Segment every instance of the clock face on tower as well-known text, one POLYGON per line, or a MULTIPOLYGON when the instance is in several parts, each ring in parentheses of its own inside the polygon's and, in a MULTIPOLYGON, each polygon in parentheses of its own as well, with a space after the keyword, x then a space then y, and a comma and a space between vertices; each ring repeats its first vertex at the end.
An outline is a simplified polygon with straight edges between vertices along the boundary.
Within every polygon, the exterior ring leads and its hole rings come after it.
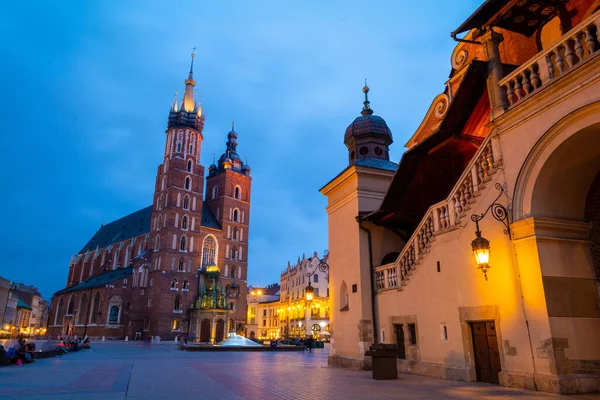
POLYGON ((375 150, 375 154, 379 156, 383 153, 381 152, 383 152, 381 147, 376 147, 375 150))

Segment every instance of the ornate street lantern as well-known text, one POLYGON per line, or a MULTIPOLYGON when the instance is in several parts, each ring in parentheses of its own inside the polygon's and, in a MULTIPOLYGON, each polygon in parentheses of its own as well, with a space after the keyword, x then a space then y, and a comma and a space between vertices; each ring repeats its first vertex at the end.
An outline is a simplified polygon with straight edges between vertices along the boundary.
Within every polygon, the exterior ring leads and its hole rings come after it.
POLYGON ((310 279, 308 285, 305 289, 305 293, 306 301, 309 302, 313 300, 314 296, 314 289, 311 285, 310 279))
POLYGON ((477 226, 476 234, 476 238, 471 242, 471 247, 477 263, 478 267, 484 274, 485 279, 487 280, 487 270, 489 269, 490 249, 490 242, 486 239, 481 236, 481 233, 477 226))

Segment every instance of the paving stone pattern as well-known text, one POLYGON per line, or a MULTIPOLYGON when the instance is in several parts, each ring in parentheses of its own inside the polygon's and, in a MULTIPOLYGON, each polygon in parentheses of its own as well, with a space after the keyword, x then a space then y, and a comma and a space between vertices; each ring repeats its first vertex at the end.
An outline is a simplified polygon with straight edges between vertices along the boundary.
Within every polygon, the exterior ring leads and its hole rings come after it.
POLYGON ((147 345, 130 343, 94 343, 92 349, 51 359, 39 360, 33 364, 0 368, 0 399, 92 399, 228 399, 270 400, 279 399, 333 400, 374 399, 531 399, 600 399, 600 396, 571 397, 509 389, 491 385, 448 381, 403 374, 397 381, 374 381, 368 371, 352 371, 326 365, 327 351, 318 349, 311 354, 303 352, 219 353, 187 352, 178 351, 173 344, 147 345))

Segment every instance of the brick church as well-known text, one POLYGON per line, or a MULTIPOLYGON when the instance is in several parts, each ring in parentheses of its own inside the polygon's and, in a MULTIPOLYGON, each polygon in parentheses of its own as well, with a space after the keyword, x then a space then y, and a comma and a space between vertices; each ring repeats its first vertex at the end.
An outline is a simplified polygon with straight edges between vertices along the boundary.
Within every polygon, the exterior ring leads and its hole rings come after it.
POLYGON ((52 301, 48 330, 49 335, 72 335, 121 339, 132 339, 159 336, 163 339, 172 339, 178 334, 187 335, 191 341, 219 342, 230 332, 244 332, 246 319, 247 265, 251 184, 250 167, 241 160, 237 150, 237 134, 233 128, 228 134, 225 151, 208 169, 205 193, 205 169, 200 160, 205 117, 200 103, 194 98, 193 57, 183 99, 178 103, 177 95, 169 112, 163 160, 158 167, 152 205, 141 209, 101 227, 71 261, 65 288, 57 292, 52 301))

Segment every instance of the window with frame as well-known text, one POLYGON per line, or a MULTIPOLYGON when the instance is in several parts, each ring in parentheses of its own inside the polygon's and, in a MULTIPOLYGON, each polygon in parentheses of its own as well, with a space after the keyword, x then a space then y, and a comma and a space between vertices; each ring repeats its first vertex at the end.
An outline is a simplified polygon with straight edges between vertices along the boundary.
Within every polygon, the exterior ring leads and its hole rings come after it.
POLYGON ((416 324, 412 323, 409 323, 408 325, 409 339, 409 344, 412 345, 417 345, 417 339, 416 328, 416 324))
POLYGON ((189 290, 189 282, 186 278, 183 283, 183 289, 188 290, 189 290))
POLYGON ((189 210, 189 196, 185 195, 187 196, 184 196, 183 203, 183 209, 188 210, 189 210))
POLYGON ((234 245, 231 250, 231 257, 229 258, 236 259, 237 259, 237 249, 234 245))
POLYGON ((175 278, 173 278, 171 282, 171 287, 172 289, 177 288, 177 279, 175 278))
POLYGON ((179 320, 177 319, 173 319, 172 330, 174 331, 178 331, 179 329, 179 320))
POLYGON ((236 185, 234 193, 234 197, 237 199, 240 199, 241 197, 241 189, 238 185, 237 187, 236 185))
POLYGON ((318 274, 314 274, 313 277, 314 283, 318 283, 318 278, 319 278, 318 274))
POLYGON ((234 209, 233 214, 233 220, 234 222, 238 222, 239 220, 239 211, 238 209, 234 209))
POLYGON ((178 266, 178 271, 180 272, 184 272, 185 270, 184 260, 182 257, 179 261, 178 266))
POLYGON ((202 267, 203 269, 211 265, 216 265, 216 255, 217 243, 215 239, 212 235, 207 235, 204 240, 203 244, 202 253, 202 267))
POLYGON ((186 236, 182 236, 180 240, 180 251, 186 251, 187 247, 187 241, 186 236))
POLYGON ((186 177, 185 180, 185 186, 184 186, 186 190, 190 190, 191 185, 191 181, 190 177, 186 177))
POLYGON ((119 322, 119 315, 120 311, 119 306, 115 305, 112 305, 109 310, 109 317, 108 324, 111 325, 117 325, 119 322))
POLYGON ((179 311, 180 309, 180 297, 178 294, 175 299, 174 306, 174 310, 179 311))
POLYGON ((188 160, 187 166, 187 170, 188 172, 192 172, 193 165, 192 160, 188 160))

